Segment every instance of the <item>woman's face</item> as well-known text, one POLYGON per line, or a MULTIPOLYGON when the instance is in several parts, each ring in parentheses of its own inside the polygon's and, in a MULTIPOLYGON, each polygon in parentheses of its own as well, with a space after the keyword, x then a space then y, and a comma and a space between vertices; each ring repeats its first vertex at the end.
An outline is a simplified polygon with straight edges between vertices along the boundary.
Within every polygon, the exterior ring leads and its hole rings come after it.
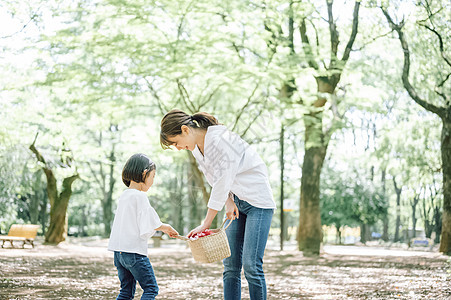
POLYGON ((183 150, 183 149, 192 151, 194 150, 196 145, 195 136, 193 132, 188 126, 184 125, 182 125, 181 129, 182 133, 178 135, 168 138, 169 141, 174 145, 177 150, 183 150))

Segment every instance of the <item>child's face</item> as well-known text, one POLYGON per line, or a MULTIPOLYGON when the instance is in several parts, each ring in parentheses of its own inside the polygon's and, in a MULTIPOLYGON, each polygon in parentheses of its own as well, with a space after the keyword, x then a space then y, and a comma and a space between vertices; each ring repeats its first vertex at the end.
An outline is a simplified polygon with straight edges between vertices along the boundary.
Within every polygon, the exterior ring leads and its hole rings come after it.
POLYGON ((168 138, 169 141, 175 146, 177 150, 188 150, 193 151, 195 148, 196 144, 195 140, 195 136, 192 130, 187 126, 186 125, 182 125, 181 129, 182 133, 178 135, 168 138))
POLYGON ((143 183, 142 190, 146 193, 153 184, 156 171, 157 170, 152 170, 145 180, 144 185, 143 183))

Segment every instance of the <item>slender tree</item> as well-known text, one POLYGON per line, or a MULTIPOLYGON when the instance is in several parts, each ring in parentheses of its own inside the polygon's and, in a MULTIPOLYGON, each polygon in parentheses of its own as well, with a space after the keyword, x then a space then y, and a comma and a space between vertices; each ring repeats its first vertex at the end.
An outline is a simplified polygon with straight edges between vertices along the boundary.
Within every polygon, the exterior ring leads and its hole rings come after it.
POLYGON ((108 153, 103 154, 107 157, 102 160, 95 161, 95 165, 99 166, 95 170, 89 161, 87 164, 96 183, 100 190, 101 194, 102 213, 104 228, 104 236, 107 237, 110 235, 111 227, 113 219, 113 213, 112 209, 113 205, 113 194, 116 182, 115 171, 117 150, 116 148, 120 138, 114 138, 120 136, 119 126, 115 124, 111 124, 108 130, 108 134, 113 137, 110 144, 105 143, 105 135, 101 130, 96 138, 95 138, 99 148, 104 147, 108 145, 108 153))
POLYGON ((401 200, 402 186, 398 186, 398 184, 395 177, 393 177, 393 181, 394 187, 396 194, 396 218, 395 229, 394 242, 396 242, 400 241, 400 234, 399 230, 401 225, 401 200))
MULTIPOLYGON (((411 98, 415 102, 426 110, 435 114, 442 120, 441 150, 443 181, 443 205, 442 228, 440 248, 440 252, 447 254, 451 254, 451 107, 449 89, 446 92, 446 83, 451 76, 449 71, 437 84, 434 88, 435 95, 430 93, 425 95, 421 95, 410 81, 411 55, 408 39, 404 31, 405 21, 396 22, 386 7, 380 7, 389 25, 395 32, 400 42, 404 58, 402 69, 402 82, 404 87, 411 98)), ((436 39, 441 58, 445 68, 449 70, 451 65, 451 60, 447 55, 445 45, 445 38, 439 31, 435 24, 434 16, 447 7, 442 7, 433 12, 427 0, 426 2, 427 19, 419 23, 419 24, 428 30, 436 39)))

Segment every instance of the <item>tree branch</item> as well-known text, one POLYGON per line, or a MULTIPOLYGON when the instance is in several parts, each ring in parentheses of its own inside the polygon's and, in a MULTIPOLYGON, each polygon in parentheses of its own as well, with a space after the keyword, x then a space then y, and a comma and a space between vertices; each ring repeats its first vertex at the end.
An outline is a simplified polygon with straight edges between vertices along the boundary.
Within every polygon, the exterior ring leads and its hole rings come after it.
POLYGON ((240 50, 234 41, 232 42, 232 46, 237 54, 242 64, 243 62, 244 64, 244 58, 241 56, 240 51, 240 50))
POLYGON ((176 79, 177 85, 182 99, 185 105, 190 111, 190 112, 195 113, 196 111, 196 109, 192 101, 190 100, 189 95, 186 89, 179 79, 176 79))
POLYGON ((14 33, 10 34, 11 35, 1 36, 0 39, 4 39, 12 37, 17 34, 22 32, 38 15, 35 13, 26 24, 24 24, 22 28, 14 33))
POLYGON ((354 7, 353 16, 352 31, 348 42, 345 49, 343 56, 341 60, 343 62, 347 62, 348 58, 349 60, 350 53, 352 50, 353 42, 354 44, 358 31, 358 23, 359 15, 360 1, 356 1, 354 7))
MULTIPOLYGON (((94 170, 89 162, 86 162, 86 165, 87 163, 89 169, 90 169, 92 176, 93 174, 94 179, 102 190, 103 193, 105 189, 105 184, 102 184, 102 183, 98 177, 96 172, 94 170)), ((101 163, 100 164, 101 166, 101 163)))
POLYGON ((62 185, 62 190, 60 194, 60 198, 66 198, 68 199, 72 193, 72 185, 75 180, 79 178, 80 178, 79 174, 75 174, 69 177, 65 178, 64 179, 62 185))
MULTIPOLYGON (((271 33, 271 39, 270 39, 266 41, 267 47, 272 51, 270 52, 275 53, 277 50, 278 43, 277 42, 277 36, 265 20, 264 25, 265 30, 271 33)), ((281 27, 279 25, 279 33, 283 32, 282 31, 281 27)))
POLYGON ((201 108, 205 105, 210 102, 212 98, 221 87, 225 85, 224 83, 220 83, 208 96, 209 97, 204 97, 206 98, 205 101, 199 104, 198 109, 197 111, 201 111, 201 108))
POLYGON ((255 116, 252 120, 253 121, 249 122, 248 127, 239 135, 241 136, 245 136, 245 135, 252 125, 253 124, 254 124, 257 118, 262 114, 263 110, 262 108, 255 116))
POLYGON ((337 60, 337 56, 339 41, 339 34, 337 29, 336 24, 333 18, 333 0, 326 0, 327 4, 328 15, 328 19, 327 21, 329 25, 330 41, 331 52, 330 63, 329 67, 332 68, 335 66, 337 60))
POLYGON ((152 82, 149 82, 149 81, 144 75, 143 78, 147 83, 150 90, 152 94, 155 98, 157 100, 157 104, 160 111, 162 115, 163 115, 170 110, 164 105, 165 104, 161 100, 157 92, 154 88, 152 82))
POLYGON ((44 158, 41 154, 37 149, 35 146, 35 143, 37 139, 39 132, 37 132, 34 139, 32 144, 31 144, 29 148, 35 155, 38 161, 42 163, 44 166, 44 168, 48 169, 47 164, 44 158))
POLYGON ((44 158, 40 152, 39 152, 35 146, 35 143, 38 136, 38 133, 37 133, 33 142, 30 146, 29 148, 35 155, 38 161, 42 163, 42 168, 46 176, 47 180, 47 191, 50 204, 53 205, 54 202, 57 198, 57 184, 56 179, 53 172, 51 168, 48 167, 46 162, 44 158))
POLYGON ((377 39, 382 38, 389 35, 394 31, 392 30, 388 31, 387 33, 379 35, 375 37, 368 42, 364 43, 362 47, 355 49, 351 50, 354 51, 360 51, 366 47, 367 46, 376 41, 377 39))
POLYGON ((294 42, 294 22, 293 11, 292 4, 293 6, 293 1, 290 1, 289 8, 288 32, 288 45, 290 49, 290 53, 293 54, 295 53, 294 42))
POLYGON ((307 59, 308 65, 312 68, 319 71, 319 67, 317 63, 314 58, 312 48, 309 41, 306 31, 308 30, 306 28, 305 17, 301 22, 299 29, 299 33, 300 32, 303 49, 307 59))
POLYGON ((443 41, 442 37, 441 36, 435 29, 428 26, 424 24, 419 23, 419 25, 424 27, 435 34, 438 38, 439 42, 439 46, 440 52, 442 57, 448 65, 449 66, 451 66, 451 62, 449 58, 447 56, 445 52, 443 41))
POLYGON ((247 101, 244 106, 240 109, 238 114, 236 118, 233 126, 231 130, 232 131, 234 131, 236 128, 241 117, 243 113, 250 104, 255 93, 258 88, 259 84, 258 82, 255 87, 251 93, 251 95, 249 96, 247 101))
POLYGON ((402 80, 403 84, 409 95, 414 101, 427 110, 436 114, 442 118, 445 118, 446 111, 445 108, 436 106, 426 101, 419 96, 414 88, 411 84, 409 80, 410 66, 410 54, 408 44, 406 39, 402 30, 403 22, 397 24, 394 22, 385 8, 381 7, 381 9, 389 24, 392 29, 397 32, 403 51, 404 57, 404 61, 402 75, 402 80))

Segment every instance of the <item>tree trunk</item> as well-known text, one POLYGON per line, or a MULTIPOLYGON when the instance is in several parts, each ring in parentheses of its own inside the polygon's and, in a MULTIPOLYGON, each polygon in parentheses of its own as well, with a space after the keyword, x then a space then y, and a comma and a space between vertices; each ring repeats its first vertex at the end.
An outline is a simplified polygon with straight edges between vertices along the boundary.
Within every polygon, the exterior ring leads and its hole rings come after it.
POLYGON ((281 126, 280 139, 280 147, 281 151, 280 158, 280 248, 281 252, 283 250, 284 236, 285 225, 284 214, 284 127, 283 122, 281 126))
POLYGON ((364 223, 363 222, 360 226, 360 242, 364 244, 366 244, 368 240, 367 238, 368 236, 368 232, 367 232, 369 229, 368 225, 364 223))
MULTIPOLYGON (((61 194, 56 198, 51 206, 50 215, 50 224, 45 237, 45 242, 49 244, 57 244, 65 240, 67 236, 67 208, 72 192, 72 184, 79 176, 78 174, 64 179, 61 194)), ((48 193, 57 194, 57 190, 53 191, 53 190, 48 193)))
POLYGON ((112 195, 111 193, 107 193, 107 197, 103 200, 102 210, 103 214, 104 232, 104 237, 109 237, 109 236, 111 232, 111 227, 113 219, 112 203, 113 203, 112 195))
POLYGON ((425 234, 426 238, 431 238, 431 237, 433 230, 433 226, 431 225, 429 220, 425 220, 424 222, 425 230, 425 234))
MULTIPOLYGON (((319 75, 315 77, 317 88, 318 96, 315 102, 310 107, 311 111, 304 116, 305 136, 305 146, 304 160, 302 170, 299 225, 297 236, 299 250, 313 254, 319 254, 322 235, 320 207, 320 176, 323 163, 326 155, 328 143, 332 130, 332 126, 323 132, 323 122, 322 111, 328 99, 324 94, 328 94, 332 97, 335 92, 335 89, 340 80, 344 68, 349 58, 358 30, 358 22, 360 1, 355 2, 353 15, 352 30, 345 48, 342 59, 338 59, 339 32, 337 31, 336 20, 333 15, 333 1, 327 1, 328 18, 330 39, 330 62, 326 72, 321 71, 320 66, 312 54, 312 50, 306 30, 305 19, 301 21, 299 30, 301 37, 304 53, 307 58, 308 65, 317 71, 319 75)), ((333 108, 334 115, 336 115, 337 110, 333 108)), ((336 106, 333 102, 331 106, 336 106)))
POLYGON ((400 225, 400 219, 401 209, 400 205, 401 201, 401 197, 402 187, 400 188, 398 188, 395 177, 394 179, 393 177, 393 181, 396 194, 396 224, 395 231, 394 242, 396 242, 400 241, 400 235, 399 231, 400 225))
POLYGON ((336 244, 337 244, 341 245, 342 243, 342 226, 340 225, 335 225, 337 231, 336 236, 337 234, 336 239, 336 244))
POLYGON ((50 211, 50 223, 45 236, 45 242, 51 244, 57 244, 65 240, 67 233, 67 220, 66 216, 68 203, 72 193, 72 183, 80 176, 77 174, 73 175, 64 179, 62 185, 62 191, 58 196, 57 181, 51 168, 49 168, 44 158, 36 148, 35 143, 38 135, 36 135, 35 139, 29 148, 35 155, 38 161, 43 164, 42 168, 47 178, 47 193, 51 208, 50 211))
POLYGON ((434 228, 433 223, 433 212, 431 217, 431 211, 434 207, 434 199, 432 194, 431 196, 431 206, 427 207, 426 199, 426 195, 422 200, 422 209, 420 210, 423 221, 425 233, 426 238, 430 238, 434 228))
POLYGON ((42 192, 43 196, 40 207, 39 208, 39 221, 41 225, 42 232, 45 236, 46 232, 46 231, 48 216, 49 215, 47 209, 48 201, 47 190, 45 189, 44 188, 42 192))
MULTIPOLYGON (((196 189, 196 183, 194 177, 192 166, 190 165, 188 169, 188 196, 190 207, 190 212, 189 225, 190 229, 195 228, 199 223, 201 221, 198 212, 198 205, 197 199, 198 193, 196 189)), ((202 202, 201 206, 202 204, 203 206, 203 200, 202 202)))
POLYGON ((113 201, 113 195, 114 187, 116 182, 114 174, 114 169, 116 160, 115 155, 115 144, 113 144, 110 154, 109 159, 109 181, 108 190, 104 191, 104 195, 102 205, 103 212, 104 234, 105 237, 109 237, 111 231, 111 227, 113 220, 113 213, 112 209, 113 201))
POLYGON ((415 195, 413 201, 411 201, 412 215, 412 228, 413 232, 411 237, 408 238, 415 238, 416 236, 416 225, 417 221, 416 214, 416 208, 419 201, 419 199, 420 195, 418 194, 419 195, 415 195))
POLYGON ((34 178, 35 180, 33 184, 33 194, 29 196, 30 202, 30 206, 29 210, 30 216, 30 220, 31 224, 36 224, 38 223, 39 215, 39 205, 41 198, 41 178, 42 172, 40 169, 34 173, 34 178))
MULTIPOLYGON (((185 192, 183 188, 188 183, 188 197, 189 203, 195 202, 197 195, 193 190, 193 185, 190 179, 190 170, 189 165, 187 169, 184 164, 182 165, 178 165, 176 169, 176 174, 183 174, 179 177, 176 177, 173 182, 173 198, 171 202, 172 206, 173 216, 174 228, 179 232, 183 234, 184 230, 183 208, 184 194, 185 192), (184 176, 186 171, 188 173, 184 176)), ((192 209, 190 217, 196 221, 197 221, 197 210, 192 209)), ((192 205, 191 208, 196 208, 197 205, 192 205)))
POLYGON ((451 107, 448 107, 446 117, 442 119, 443 123, 441 139, 441 151, 442 157, 443 179, 443 212, 442 217, 441 236, 440 247, 439 251, 451 256, 451 107))
POLYGON ((326 103, 327 99, 321 95, 325 93, 333 94, 339 79, 331 79, 323 77, 316 78, 318 89, 318 97, 311 107, 311 112, 305 116, 304 121, 305 131, 304 162, 303 160, 301 183, 300 214, 298 233, 297 235, 298 243, 298 249, 309 254, 319 254, 322 237, 320 201, 320 177, 325 157, 327 152, 328 136, 324 134, 323 129, 322 109, 326 103))
MULTIPOLYGON (((187 152, 188 154, 190 165, 189 177, 192 181, 192 187, 196 189, 200 189, 202 196, 203 202, 205 205, 208 204, 210 194, 205 185, 204 178, 202 173, 199 169, 197 165, 196 159, 194 157, 191 153, 187 152)), ((212 223, 211 228, 217 228, 218 226, 218 221, 216 216, 212 223)), ((192 204, 196 206, 196 207, 192 207, 192 209, 197 209, 197 206, 195 203, 192 204)), ((197 221, 195 227, 199 225, 197 221)), ((193 201, 195 201, 197 199, 193 199, 193 201)))
MULTIPOLYGON (((389 226, 389 224, 388 211, 384 218, 383 223, 383 229, 382 240, 386 242, 389 240, 388 230, 389 226)), ((385 167, 382 171, 381 177, 382 189, 382 193, 383 197, 388 203, 389 205, 390 201, 389 202, 387 198, 386 195, 386 171, 385 167)))
POLYGON ((439 206, 436 206, 434 209, 434 230, 436 234, 435 241, 436 244, 440 243, 440 239, 442 230, 442 214, 439 206))
POLYGON ((308 254, 319 254, 322 237, 320 206, 320 175, 322 166, 326 153, 326 147, 312 147, 305 150, 304 160, 302 169, 301 188, 300 211, 298 234, 298 249, 308 254))

